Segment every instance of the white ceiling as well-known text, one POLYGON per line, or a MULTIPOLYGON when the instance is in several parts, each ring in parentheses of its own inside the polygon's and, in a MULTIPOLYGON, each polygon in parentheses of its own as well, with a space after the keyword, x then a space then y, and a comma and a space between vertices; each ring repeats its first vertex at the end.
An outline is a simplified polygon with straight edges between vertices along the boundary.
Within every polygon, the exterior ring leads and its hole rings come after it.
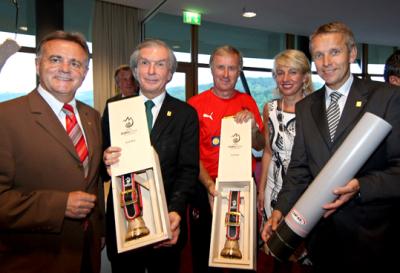
MULTIPOLYGON (((394 46, 400 46, 400 30, 399 26, 400 8, 400 0, 167 0, 161 7, 160 12, 176 15, 181 15, 183 10, 199 11, 202 15, 202 20, 270 31, 296 34, 308 36, 317 26, 327 22, 340 20, 347 24, 354 32, 357 42, 394 46), (244 18, 240 16, 244 7, 248 9, 254 9, 257 13, 257 17, 250 19, 244 18)), ((148 10, 154 9, 163 0, 102 0, 148 10)))

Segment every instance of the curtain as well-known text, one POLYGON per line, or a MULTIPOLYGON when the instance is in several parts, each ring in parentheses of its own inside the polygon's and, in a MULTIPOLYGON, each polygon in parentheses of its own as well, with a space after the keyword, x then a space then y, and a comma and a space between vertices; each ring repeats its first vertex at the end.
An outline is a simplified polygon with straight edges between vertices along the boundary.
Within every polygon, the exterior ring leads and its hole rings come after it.
POLYGON ((94 103, 95 109, 102 113, 107 99, 114 95, 116 91, 114 80, 114 70, 122 64, 129 64, 129 59, 135 47, 138 43, 140 38, 140 28, 139 13, 138 9, 104 2, 96 0, 95 7, 92 31, 93 44, 92 47, 93 71, 94 103))

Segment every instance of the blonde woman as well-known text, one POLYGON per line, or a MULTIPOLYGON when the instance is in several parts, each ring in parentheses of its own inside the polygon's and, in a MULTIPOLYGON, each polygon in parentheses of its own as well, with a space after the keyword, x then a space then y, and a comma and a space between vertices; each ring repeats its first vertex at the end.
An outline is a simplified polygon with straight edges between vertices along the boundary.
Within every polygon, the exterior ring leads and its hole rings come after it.
POLYGON ((285 50, 277 55, 274 59, 273 76, 277 85, 276 89, 281 98, 265 103, 263 111, 263 118, 265 125, 265 136, 266 144, 263 152, 261 174, 258 189, 258 212, 262 215, 270 217, 279 192, 282 187, 283 176, 285 175, 290 160, 293 143, 295 135, 295 104, 312 91, 311 70, 309 61, 303 52, 296 50, 285 50))

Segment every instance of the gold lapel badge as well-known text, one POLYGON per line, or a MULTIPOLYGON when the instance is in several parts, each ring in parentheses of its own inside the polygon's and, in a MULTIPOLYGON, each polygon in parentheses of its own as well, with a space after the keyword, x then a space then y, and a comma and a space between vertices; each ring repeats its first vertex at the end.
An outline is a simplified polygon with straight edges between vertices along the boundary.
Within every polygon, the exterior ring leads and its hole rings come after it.
POLYGON ((170 117, 172 116, 172 112, 171 111, 167 111, 167 116, 170 117))
POLYGON ((358 108, 362 106, 362 102, 360 101, 356 101, 356 107, 358 107, 358 108))

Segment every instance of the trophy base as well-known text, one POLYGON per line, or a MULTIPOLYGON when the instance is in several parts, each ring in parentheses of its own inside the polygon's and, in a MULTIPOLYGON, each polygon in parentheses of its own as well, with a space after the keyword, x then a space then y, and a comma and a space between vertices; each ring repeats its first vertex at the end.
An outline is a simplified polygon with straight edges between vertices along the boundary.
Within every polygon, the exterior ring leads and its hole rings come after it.
POLYGON ((125 240, 128 241, 140 238, 149 234, 149 230, 145 225, 144 221, 141 216, 136 218, 128 222, 128 229, 125 240))
POLYGON ((293 231, 290 228, 285 221, 282 221, 276 230, 266 243, 264 251, 268 254, 271 254, 273 257, 282 262, 287 261, 301 243, 303 238, 298 235, 293 231))
POLYGON ((240 251, 239 247, 238 240, 231 240, 227 239, 225 243, 224 247, 221 252, 220 255, 225 258, 236 259, 241 259, 242 257, 241 251, 240 251))

